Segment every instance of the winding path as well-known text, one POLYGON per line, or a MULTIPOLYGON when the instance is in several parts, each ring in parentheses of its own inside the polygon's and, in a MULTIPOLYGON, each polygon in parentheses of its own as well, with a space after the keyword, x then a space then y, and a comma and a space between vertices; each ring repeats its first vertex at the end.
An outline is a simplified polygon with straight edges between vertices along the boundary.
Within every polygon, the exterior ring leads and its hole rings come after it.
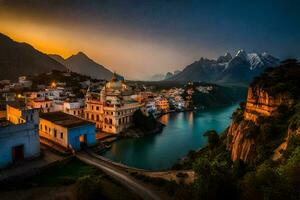
POLYGON ((159 200, 161 199, 159 195, 154 191, 146 187, 139 181, 134 178, 127 173, 121 170, 116 166, 115 166, 104 160, 102 160, 93 156, 88 153, 84 152, 78 152, 77 154, 76 152, 76 157, 83 162, 92 165, 101 170, 129 189, 133 192, 139 195, 142 199, 149 200, 159 200))

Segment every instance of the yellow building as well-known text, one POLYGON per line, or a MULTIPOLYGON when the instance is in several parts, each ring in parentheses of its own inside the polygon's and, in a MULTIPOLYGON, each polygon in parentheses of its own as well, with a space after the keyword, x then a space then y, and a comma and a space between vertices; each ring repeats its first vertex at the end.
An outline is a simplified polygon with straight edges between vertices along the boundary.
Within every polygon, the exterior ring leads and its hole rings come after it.
POLYGON ((96 143, 96 139, 95 124, 93 123, 65 113, 61 112, 54 112, 48 113, 41 114, 40 118, 39 129, 39 133, 40 137, 44 138, 53 142, 67 149, 79 150, 84 145, 88 146, 92 145, 96 143))
POLYGON ((7 120, 14 124, 21 124, 31 122, 37 125, 38 124, 39 116, 39 110, 37 109, 33 109, 29 108, 22 102, 11 102, 7 104, 6 109, 6 116, 7 120))
POLYGON ((119 80, 116 78, 116 74, 114 74, 111 81, 105 84, 100 93, 87 92, 85 102, 86 102, 85 109, 85 119, 96 123, 96 128, 108 133, 113 133, 117 134, 123 131, 132 125, 132 116, 135 111, 139 109, 144 105, 134 100, 130 97, 133 93, 132 89, 124 83, 124 81, 119 80))

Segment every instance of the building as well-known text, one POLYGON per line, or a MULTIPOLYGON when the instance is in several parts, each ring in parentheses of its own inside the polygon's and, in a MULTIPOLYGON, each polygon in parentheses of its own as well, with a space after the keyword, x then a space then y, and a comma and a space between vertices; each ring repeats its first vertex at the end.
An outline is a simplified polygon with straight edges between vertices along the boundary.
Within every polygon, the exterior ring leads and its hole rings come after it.
POLYGON ((69 100, 64 102, 63 103, 63 112, 68 114, 76 116, 82 118, 84 118, 84 102, 79 100, 77 101, 73 101, 69 100))
POLYGON ((45 113, 52 112, 54 111, 54 104, 53 100, 51 100, 47 98, 35 98, 37 99, 32 99, 27 102, 27 105, 31 107, 32 108, 40 109, 41 111, 45 113))
POLYGON ((28 80, 26 76, 21 76, 17 79, 19 80, 19 84, 24 87, 31 87, 32 83, 30 80, 28 80))
POLYGON ((157 98, 155 102, 156 104, 157 109, 163 112, 168 112, 169 110, 169 102, 166 98, 160 97, 162 98, 157 98))
POLYGON ((86 95, 85 102, 86 103, 84 113, 85 111, 85 119, 96 123, 97 128, 104 132, 117 134, 121 132, 132 125, 132 116, 135 111, 141 108, 144 105, 140 103, 131 98, 133 92, 131 88, 125 84, 123 80, 118 80, 116 74, 114 73, 112 80, 106 83, 102 89, 100 93, 95 93, 88 90, 86 95))
POLYGON ((88 146, 96 144, 96 133, 95 124, 93 123, 65 113, 61 112, 53 112, 51 113, 47 113, 41 114, 40 118, 39 127, 39 133, 41 138, 49 140, 67 149, 80 150, 84 146, 88 146))
POLYGON ((40 147, 38 129, 39 114, 37 109, 30 109, 26 107, 24 103, 11 102, 7 105, 7 109, 6 119, 1 117, 0 122, 0 168, 6 167, 14 163, 25 159, 29 159, 37 157, 40 155, 40 147))

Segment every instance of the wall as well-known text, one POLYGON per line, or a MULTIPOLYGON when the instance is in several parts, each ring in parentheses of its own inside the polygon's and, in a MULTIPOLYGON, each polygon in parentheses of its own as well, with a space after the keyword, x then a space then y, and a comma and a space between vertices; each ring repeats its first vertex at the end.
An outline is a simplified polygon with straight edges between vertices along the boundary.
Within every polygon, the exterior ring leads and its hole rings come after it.
POLYGON ((95 125, 85 125, 83 126, 71 128, 68 129, 68 142, 72 148, 76 150, 80 150, 80 139, 79 141, 80 136, 86 134, 86 141, 88 146, 96 144, 96 130, 95 125))
POLYGON ((61 145, 62 146, 67 148, 68 146, 68 141, 67 130, 66 128, 59 125, 53 123, 44 119, 40 118, 39 132, 40 136, 48 139, 55 142, 56 143, 61 145), (57 134, 55 138, 54 130, 56 130, 57 134), (45 127, 46 125, 48 130, 45 130, 45 127), (61 138, 61 133, 63 134, 63 138, 61 138))
POLYGON ((80 141, 79 139, 80 135, 86 134, 87 136, 87 143, 88 145, 92 145, 96 143, 96 132, 95 125, 85 125, 78 127, 70 128, 66 128, 46 120, 41 118, 40 121, 40 128, 39 132, 40 136, 48 139, 64 147, 68 148, 72 148, 76 150, 80 150, 80 141), (56 130, 57 134, 55 138, 54 136, 54 130, 56 130), (48 130, 45 130, 45 125, 46 125, 48 130), (63 134, 63 138, 61 138, 61 133, 63 134), (50 127, 50 132, 49 130, 50 127))
POLYGON ((26 159, 31 158, 38 157, 40 153, 40 147, 38 131, 38 127, 36 126, 32 123, 28 123, 26 124, 13 125, 5 127, 1 127, 0 132, 0 168, 3 168, 8 166, 13 163, 12 162, 12 147, 20 145, 24 145, 24 158, 26 159))

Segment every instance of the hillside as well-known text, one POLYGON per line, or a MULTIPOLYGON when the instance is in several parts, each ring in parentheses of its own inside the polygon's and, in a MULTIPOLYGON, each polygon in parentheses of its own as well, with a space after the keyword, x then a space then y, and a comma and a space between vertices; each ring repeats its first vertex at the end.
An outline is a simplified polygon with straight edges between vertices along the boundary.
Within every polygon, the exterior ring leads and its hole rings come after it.
POLYGON ((110 80, 112 76, 112 72, 103 66, 97 63, 91 59, 85 54, 82 52, 80 52, 75 55, 70 56, 69 58, 65 59, 58 55, 52 54, 49 56, 51 57, 57 61, 64 65, 71 71, 81 74, 89 76, 93 78, 105 80, 110 80))
POLYGON ((226 86, 222 86, 214 84, 202 83, 191 83, 184 86, 185 90, 183 96, 183 97, 187 103, 188 102, 190 108, 192 109, 196 108, 200 109, 205 108, 211 108, 220 107, 233 104, 240 100, 245 98, 246 96, 246 87, 226 86))
POLYGON ((214 83, 223 84, 233 84, 246 85, 251 82, 252 78, 262 73, 265 69, 269 67, 273 67, 279 64, 279 60, 270 55, 266 53, 259 54, 257 53, 247 53, 243 50, 239 50, 233 58, 228 52, 224 56, 220 56, 217 60, 203 58, 187 66, 180 72, 168 78, 168 80, 179 81, 198 81, 214 83))
POLYGON ((53 70, 59 70, 63 71, 66 70, 65 66, 55 60, 51 58, 47 55, 35 49, 27 43, 21 43, 14 41, 8 37, 0 33, 0 69, 1 71, 0 76, 0 80, 5 79, 11 79, 16 80, 19 76, 36 74, 46 72, 53 70))
POLYGON ((278 67, 266 70, 263 74, 255 78, 248 89, 248 94, 246 103, 241 103, 239 108, 232 114, 232 121, 229 127, 222 134, 218 135, 214 130, 210 130, 205 133, 208 139, 208 145, 199 151, 191 151, 184 160, 173 167, 176 169, 194 169, 198 177, 191 188, 182 189, 181 193, 194 198, 192 199, 243 199, 247 200, 256 199, 299 199, 300 195, 300 107, 300 64, 295 60, 285 60, 278 67))

